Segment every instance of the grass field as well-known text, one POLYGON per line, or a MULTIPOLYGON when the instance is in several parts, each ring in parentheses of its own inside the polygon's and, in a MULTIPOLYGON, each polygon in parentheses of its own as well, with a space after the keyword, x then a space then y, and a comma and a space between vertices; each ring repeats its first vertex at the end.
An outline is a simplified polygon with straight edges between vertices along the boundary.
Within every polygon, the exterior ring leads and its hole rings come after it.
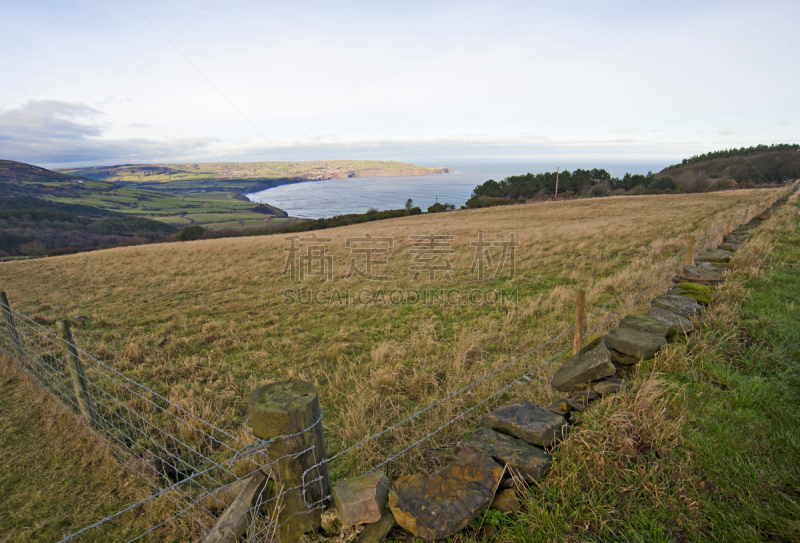
MULTIPOLYGON (((280 235, 122 248, 70 256, 1 264, 2 286, 16 308, 46 323, 64 315, 93 315, 90 323, 74 327, 77 343, 123 372, 190 409, 203 418, 239 433, 246 414, 245 395, 262 383, 290 378, 312 381, 320 388, 329 450, 335 452, 452 393, 571 325, 575 290, 585 287, 589 314, 685 247, 687 235, 699 236, 726 222, 731 213, 740 221, 746 209, 764 201, 774 190, 742 190, 704 194, 622 197, 533 204, 415 216, 317 232, 332 239, 324 248, 331 259, 331 281, 311 276, 296 284, 282 274, 289 245, 280 235), (481 283, 469 273, 479 232, 484 232, 486 241, 508 240, 513 231, 518 242, 515 276, 507 282, 508 273, 481 283), (441 277, 413 279, 410 235, 452 235, 452 282, 441 277), (394 245, 374 273, 394 276, 393 281, 371 281, 356 277, 345 279, 352 256, 363 270, 365 255, 346 248, 346 238, 363 236, 394 238, 394 245), (380 292, 426 288, 444 292, 450 304, 383 303, 380 292), (467 294, 473 289, 517 291, 518 303, 471 303, 467 294), (337 302, 335 291, 370 294, 350 306, 337 302), (308 303, 308 289, 316 289, 318 302, 308 303)), ((407 445, 539 362, 553 348, 528 358, 378 440, 372 441, 334 467, 334 475, 364 468, 407 445)), ((452 444, 465 429, 455 424, 426 445, 412 450, 403 462, 391 465, 393 473, 437 462, 436 446, 452 444)), ((545 380, 555 368, 550 364, 537 373, 543 379, 526 393, 530 400, 543 405, 552 400, 545 380)), ((500 248, 489 249, 497 265, 500 248)), ((572 343, 568 336, 558 346, 572 343)))
POLYGON ((215 228, 227 226, 237 226, 239 221, 245 220, 247 226, 261 225, 268 221, 277 224, 291 224, 292 220, 274 218, 268 219, 266 215, 254 212, 254 203, 233 198, 230 193, 213 192, 182 195, 174 195, 152 191, 145 191, 124 187, 118 187, 111 190, 96 191, 87 195, 79 193, 75 197, 64 196, 46 198, 61 203, 88 205, 181 226, 192 224, 199 224, 209 228, 215 228))

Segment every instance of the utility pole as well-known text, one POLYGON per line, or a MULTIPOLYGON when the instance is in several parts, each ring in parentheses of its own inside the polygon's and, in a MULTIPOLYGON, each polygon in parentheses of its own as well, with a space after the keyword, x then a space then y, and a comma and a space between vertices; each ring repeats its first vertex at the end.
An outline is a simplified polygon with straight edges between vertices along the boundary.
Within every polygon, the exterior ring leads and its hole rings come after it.
POLYGON ((559 179, 560 165, 557 169, 557 176, 555 190, 555 194, 554 199, 557 198, 558 190, 558 183, 559 179))

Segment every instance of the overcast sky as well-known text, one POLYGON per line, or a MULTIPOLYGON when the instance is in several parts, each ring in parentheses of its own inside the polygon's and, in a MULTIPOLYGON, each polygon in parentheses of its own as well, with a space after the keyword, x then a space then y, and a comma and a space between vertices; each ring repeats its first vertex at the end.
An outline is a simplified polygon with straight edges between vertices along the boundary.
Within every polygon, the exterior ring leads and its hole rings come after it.
POLYGON ((447 165, 447 161, 482 158, 497 160, 554 157, 670 160, 722 148, 800 141, 800 77, 796 25, 800 17, 800 2, 593 1, 505 1, 291 2, 198 0, 0 1, 0 157, 54 167, 122 163, 233 160, 305 160, 362 157, 447 165))

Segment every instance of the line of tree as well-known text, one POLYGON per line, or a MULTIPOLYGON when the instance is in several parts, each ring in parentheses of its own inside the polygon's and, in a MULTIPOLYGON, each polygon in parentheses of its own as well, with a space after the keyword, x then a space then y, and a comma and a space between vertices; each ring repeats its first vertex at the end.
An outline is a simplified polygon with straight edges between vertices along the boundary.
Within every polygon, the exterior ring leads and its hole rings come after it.
POLYGON ((556 196, 556 183, 558 183, 558 194, 567 197, 575 197, 579 195, 591 197, 608 196, 613 190, 620 189, 628 191, 641 187, 642 192, 663 193, 677 190, 678 186, 674 179, 669 176, 656 177, 651 171, 645 175, 627 173, 622 177, 612 177, 606 169, 577 169, 572 172, 566 170, 559 172, 530 173, 516 176, 510 176, 498 182, 492 179, 476 187, 467 203, 468 208, 486 207, 524 201, 530 199, 539 199, 556 196))
POLYGON ((800 144, 773 144, 771 145, 758 145, 756 146, 727 149, 696 155, 682 160, 681 164, 672 165, 667 168, 675 168, 680 166, 706 162, 716 159, 722 158, 741 157, 752 156, 769 152, 780 151, 796 151, 800 150, 800 144))

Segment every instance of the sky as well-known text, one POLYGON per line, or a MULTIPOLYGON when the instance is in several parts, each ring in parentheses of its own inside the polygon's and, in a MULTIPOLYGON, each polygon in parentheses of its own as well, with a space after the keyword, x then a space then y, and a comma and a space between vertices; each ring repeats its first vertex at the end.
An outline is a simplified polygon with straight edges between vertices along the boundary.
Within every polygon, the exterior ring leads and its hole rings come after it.
POLYGON ((795 25, 800 16, 800 2, 676 1, 597 2, 583 1, 537 2, 441 0, 294 2, 196 0, 0 1, 0 157, 53 168, 130 163, 286 160, 379 159, 447 166, 449 161, 480 160, 504 161, 555 158, 588 160, 655 160, 666 164, 707 151, 760 144, 800 142, 800 66, 795 25))

